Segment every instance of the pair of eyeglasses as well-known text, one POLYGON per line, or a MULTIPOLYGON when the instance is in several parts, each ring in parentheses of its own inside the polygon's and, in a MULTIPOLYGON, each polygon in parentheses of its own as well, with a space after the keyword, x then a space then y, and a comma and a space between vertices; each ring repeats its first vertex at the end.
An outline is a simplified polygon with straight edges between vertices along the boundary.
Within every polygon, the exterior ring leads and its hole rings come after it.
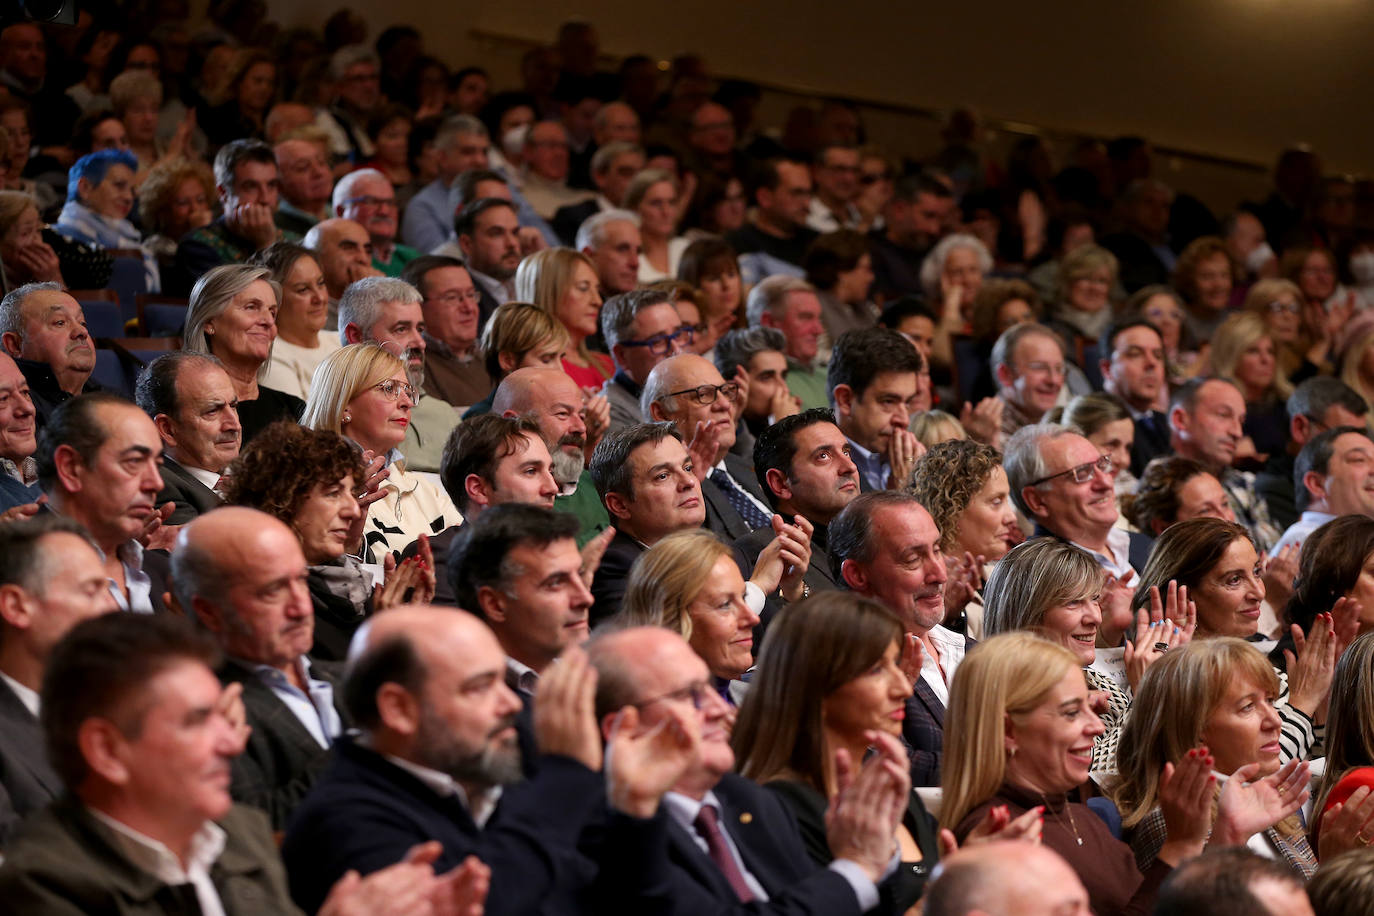
POLYGON ((1267 306, 1268 311, 1272 314, 1281 314, 1285 313, 1295 315, 1300 313, 1300 307, 1297 303, 1278 301, 1272 301, 1267 306))
POLYGON ((361 196, 346 199, 344 203, 348 205, 364 205, 378 207, 385 207, 394 208, 398 205, 394 198, 381 198, 373 196, 361 196))
POLYGON ((672 351, 674 342, 681 340, 686 344, 692 344, 694 337, 694 330, 689 326, 684 325, 670 333, 662 333, 640 340, 623 340, 619 342, 622 346, 636 348, 643 347, 648 349, 653 355, 667 355, 672 351))
POLYGON ((707 681, 697 681, 673 691, 631 704, 638 709, 663 700, 684 701, 690 701, 696 710, 701 710, 705 704, 706 699, 714 692, 714 688, 707 681))
POLYGON ((1114 463, 1110 455, 1102 455, 1097 460, 1079 465, 1069 469, 1033 481, 1030 485, 1037 486, 1060 477, 1069 476, 1075 484, 1083 484, 1091 480, 1097 471, 1109 475, 1114 467, 1114 463))
POLYGON ((387 379, 373 386, 377 390, 381 392, 387 399, 394 402, 399 400, 400 393, 404 393, 413 404, 418 402, 418 391, 413 385, 396 381, 395 379, 387 379))
POLYGON ((714 403, 718 396, 724 396, 727 400, 733 400, 740 390, 740 386, 733 382, 728 382, 721 385, 707 385, 671 392, 665 397, 685 397, 700 406, 708 406, 714 403))
POLYGON ((452 305, 461 302, 465 302, 475 305, 480 303, 480 294, 476 287, 465 291, 459 290, 451 290, 432 298, 437 301, 446 305, 452 305))

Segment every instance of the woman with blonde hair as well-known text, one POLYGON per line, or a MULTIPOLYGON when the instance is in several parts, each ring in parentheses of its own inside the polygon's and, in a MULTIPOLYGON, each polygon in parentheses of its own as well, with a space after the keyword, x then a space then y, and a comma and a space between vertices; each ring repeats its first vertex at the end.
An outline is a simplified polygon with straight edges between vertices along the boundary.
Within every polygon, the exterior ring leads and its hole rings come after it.
POLYGON ((1224 637, 1196 642, 1171 651, 1147 670, 1138 690, 1134 712, 1122 730, 1118 758, 1120 778, 1112 793, 1137 862, 1144 869, 1154 863, 1169 835, 1161 798, 1168 767, 1177 768, 1200 755, 1213 774, 1208 783, 1207 802, 1218 796, 1209 844, 1246 845, 1271 858, 1280 858, 1306 879, 1316 871, 1316 859, 1296 814, 1307 798, 1308 763, 1296 759, 1282 765, 1278 736, 1282 725, 1273 705, 1280 685, 1267 660, 1248 641, 1224 637))
POLYGON ((1059 296, 1050 316, 1051 325, 1067 329, 1071 336, 1084 337, 1096 342, 1112 319, 1112 298, 1117 287, 1118 260, 1111 252, 1094 244, 1088 244, 1074 248, 1063 256, 1059 270, 1059 296))
POLYGON ((558 320, 569 334, 570 346, 562 361, 563 370, 581 387, 599 390, 614 373, 614 364, 608 354, 592 352, 586 342, 598 332, 601 301, 595 267, 587 256, 571 248, 549 248, 529 255, 520 262, 515 278, 515 295, 518 300, 532 303, 558 320))
POLYGON ((1134 492, 1137 481, 1130 471, 1131 457, 1135 434, 1134 421, 1126 405, 1113 395, 1104 391, 1076 396, 1064 409, 1061 421, 1064 425, 1075 427, 1102 453, 1112 456, 1114 484, 1118 500, 1126 494, 1134 492))
POLYGON ((571 338, 562 324, 547 312, 528 302, 510 302, 497 306, 482 330, 478 347, 489 376, 494 381, 492 393, 467 410, 462 419, 490 412, 499 382, 518 368, 561 368, 571 338))
POLYGON ((403 440, 418 393, 410 382, 403 360, 378 343, 346 345, 328 356, 316 369, 301 424, 314 429, 327 429, 347 437, 361 449, 367 462, 382 460, 389 471, 381 486, 386 493, 370 506, 365 530, 364 559, 383 565, 388 554, 398 561, 403 550, 418 538, 438 534, 463 520, 446 492, 429 480, 407 470, 398 447, 403 440))
POLYGON ((681 634, 708 666, 716 689, 734 706, 746 685, 740 680, 753 663, 753 630, 759 625, 765 597, 779 591, 789 600, 803 597, 802 577, 808 565, 810 531, 789 526, 762 551, 751 579, 746 584, 730 546, 708 529, 692 529, 673 533, 658 541, 637 559, 631 569, 618 620, 628 625, 662 626, 681 634))
POLYGON ((1310 377, 1320 374, 1332 374, 1334 368, 1332 362, 1335 337, 1341 329, 1339 324, 1333 326, 1329 317, 1322 308, 1307 304, 1298 286, 1289 279, 1269 278, 1257 281, 1248 291, 1243 303, 1243 309, 1259 316, 1265 323, 1279 348, 1280 374, 1295 385, 1310 377))
POLYGON ((1088 893, 1092 911, 1099 916, 1147 912, 1169 868, 1201 852, 1210 815, 1208 801, 1199 798, 1195 783, 1207 777, 1198 760, 1166 777, 1170 833, 1155 864, 1141 874, 1129 847, 1113 836, 1106 825, 1089 807, 1069 797, 1089 779, 1094 741, 1105 730, 1093 706, 1078 657, 1062 645, 1023 631, 988 638, 970 651, 955 672, 945 719, 940 822, 962 842, 993 808, 1004 807, 1012 818, 1034 810, 1043 812, 1042 844, 1062 856, 1078 875, 1088 893))
POLYGON ((661 169, 644 169, 635 175, 626 189, 623 203, 625 209, 638 215, 642 250, 639 257, 638 282, 643 284, 676 277, 683 253, 690 243, 689 239, 676 233, 679 212, 678 203, 680 188, 678 181, 671 172, 661 169))
POLYGON ((1209 360, 1210 375, 1232 381, 1245 397, 1246 413, 1242 431, 1253 444, 1253 450, 1261 457, 1282 452, 1287 445, 1289 423, 1286 411, 1286 400, 1293 386, 1278 370, 1276 341, 1263 319, 1255 312, 1239 312, 1229 316, 1220 325, 1212 338, 1209 360))
POLYGON ((947 412, 936 409, 912 413, 910 429, 920 443, 928 449, 946 441, 969 440, 969 435, 960 420, 947 412))
POLYGON ((245 445, 262 429, 278 419, 299 420, 306 404, 295 396, 261 384, 277 334, 276 315, 282 290, 266 268, 242 264, 227 264, 212 268, 198 280, 192 290, 183 336, 183 348, 191 352, 208 353, 220 360, 234 385, 238 401, 238 412, 245 445))

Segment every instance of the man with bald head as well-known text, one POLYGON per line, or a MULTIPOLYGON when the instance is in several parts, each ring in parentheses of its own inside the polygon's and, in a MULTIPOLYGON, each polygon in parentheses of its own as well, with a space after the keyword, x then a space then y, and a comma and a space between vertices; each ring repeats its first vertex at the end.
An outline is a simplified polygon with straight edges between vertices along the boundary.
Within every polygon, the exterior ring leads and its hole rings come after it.
POLYGON ((372 266, 372 242, 367 230, 360 224, 352 220, 338 218, 324 219, 311 228, 301 243, 314 253, 325 279, 329 300, 326 330, 337 330, 338 302, 345 289, 356 280, 371 276, 380 276, 381 272, 372 266))
POLYGON ((1062 857, 1049 848, 1032 842, 999 840, 960 849, 942 862, 940 875, 926 890, 923 900, 924 916, 1088 916, 1091 912, 1088 895, 1076 873, 1062 857))
POLYGON ((553 508, 577 517, 581 524, 576 543, 581 546, 610 525, 609 518, 585 469, 587 459, 595 446, 595 442, 588 443, 585 400, 577 384, 560 369, 527 367, 516 370, 502 380, 495 393, 491 412, 509 417, 528 416, 537 423, 552 460, 552 474, 560 489, 553 508))
POLYGON ((36 449, 36 413, 27 381, 13 358, 0 351, 0 513, 19 506, 33 506, 41 493, 37 485, 37 467, 33 455, 36 449))
POLYGON ((281 829, 326 762, 328 750, 346 726, 333 674, 307 656, 315 639, 313 604, 305 581, 307 568, 297 536, 284 523, 258 510, 230 505, 202 515, 180 531, 172 558, 172 586, 181 608, 211 633, 226 658, 217 673, 223 685, 240 684, 248 723, 253 728, 245 752, 233 760, 231 794, 236 801, 264 810, 275 829, 281 829))
POLYGON ((661 361, 649 374, 641 395, 641 410, 646 420, 673 422, 692 455, 695 473, 702 484, 702 495, 706 505, 706 527, 733 541, 771 523, 772 513, 749 460, 730 452, 736 438, 736 415, 743 402, 743 386, 737 381, 726 382, 715 365, 697 354, 680 354, 661 361))
POLYGON ((421 253, 396 241, 399 225, 399 215, 396 202, 395 190, 387 177, 377 169, 365 168, 354 171, 343 177, 333 189, 332 204, 334 216, 359 222, 368 232, 372 243, 372 266, 387 276, 398 277, 406 264, 418 257, 421 253))
POLYGON ((58 404, 85 391, 99 390, 89 379, 95 365, 95 347, 87 331, 83 310, 79 303, 56 282, 26 284, 10 291, 0 302, 0 344, 25 376, 40 428, 58 404))
POLYGON ((157 509, 156 498, 164 484, 157 468, 164 448, 153 421, 135 405, 117 394, 102 391, 81 395, 58 406, 40 436, 35 456, 40 486, 47 497, 47 510, 73 520, 85 528, 102 554, 109 590, 122 610, 148 614, 162 609, 165 563, 154 553, 145 554, 141 539, 157 528, 173 509, 170 502, 157 509))
POLYGON ((631 707, 623 716, 627 727, 613 738, 609 773, 601 774, 603 754, 591 697, 596 676, 581 649, 570 647, 542 679, 534 708, 534 729, 540 757, 532 777, 519 784, 523 764, 514 726, 521 702, 505 681, 506 655, 486 624, 464 611, 426 606, 396 607, 372 619, 359 638, 344 689, 345 701, 362 737, 337 741, 333 761, 292 818, 282 850, 295 901, 312 913, 332 882, 350 870, 366 872, 403 859, 414 845, 436 839, 444 847, 435 868, 441 872, 473 853, 492 870, 486 913, 495 915, 577 910, 575 902, 593 880, 613 890, 621 912, 661 878, 652 853, 662 842, 662 819, 654 817, 662 796, 696 755, 699 732, 686 717, 651 736, 635 735, 638 712, 631 707), (576 853, 577 842, 588 824, 604 824, 603 844, 595 858, 599 876, 576 853))
POLYGON ((328 161, 327 146, 323 139, 316 141, 302 137, 293 137, 277 143, 274 148, 281 184, 280 200, 275 221, 280 228, 302 235, 308 232, 312 226, 329 217, 333 178, 328 161))

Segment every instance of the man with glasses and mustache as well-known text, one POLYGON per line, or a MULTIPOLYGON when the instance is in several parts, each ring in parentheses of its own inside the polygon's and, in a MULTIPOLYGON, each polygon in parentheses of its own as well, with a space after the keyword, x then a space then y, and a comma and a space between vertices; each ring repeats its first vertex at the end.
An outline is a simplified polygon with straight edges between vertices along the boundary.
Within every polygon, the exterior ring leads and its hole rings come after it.
POLYGON ((1146 535, 1114 527, 1119 515, 1114 489, 1115 471, 1111 458, 1073 429, 1048 422, 1021 428, 1008 442, 1003 457, 1011 496, 1018 509, 1036 525, 1034 536, 1055 536, 1088 552, 1110 576, 1114 577, 1123 585, 1131 586, 1148 558, 1152 539, 1146 535))
POLYGON ((410 262, 402 273, 402 279, 419 290, 422 296, 421 306, 425 324, 423 336, 426 347, 424 391, 454 406, 461 412, 487 397, 494 384, 478 351, 478 340, 481 328, 480 293, 463 261, 450 257, 424 255, 410 262))
POLYGON ((242 433, 237 413, 237 398, 231 380, 215 356, 177 351, 160 356, 144 370, 137 383, 136 402, 153 420, 163 443, 163 460, 159 470, 165 485, 157 497, 158 506, 170 501, 176 505, 166 524, 181 525, 222 504, 216 488, 226 467, 239 455, 242 433))
POLYGON ((367 229, 372 243, 372 266, 387 276, 398 277, 408 263, 419 257, 420 252, 396 241, 399 219, 394 188, 384 174, 374 169, 360 169, 344 176, 333 189, 332 203, 335 217, 356 221, 367 229))
POLYGON ((663 876, 651 852, 663 841, 659 801, 697 756, 700 728, 685 712, 658 730, 642 734, 636 709, 628 708, 604 755, 593 706, 595 675, 580 647, 569 647, 539 680, 532 725, 540 755, 530 777, 521 782, 523 762, 515 725, 522 701, 506 682, 507 656, 487 625, 466 611, 411 605, 380 614, 360 632, 344 689, 345 702, 362 735, 337 741, 333 761, 292 819, 282 850, 296 903, 313 913, 332 882, 351 870, 366 872, 404 859, 415 845, 437 840, 443 849, 434 865, 441 872, 473 854, 492 870, 486 913, 582 912, 576 900, 595 882, 613 894, 607 912, 638 912, 635 902, 660 887, 663 876), (599 826, 599 849, 594 862, 578 855, 577 844, 588 824, 599 826))
POLYGON ((610 431, 616 431, 644 421, 639 402, 643 387, 654 367, 665 359, 687 351, 695 334, 679 317, 670 294, 661 290, 641 289, 611 297, 603 304, 600 315, 601 330, 616 368, 615 375, 605 383, 602 392, 610 404, 610 431))
MULTIPOLYGON (((348 286, 340 298, 338 316, 340 340, 343 345, 365 342, 378 342, 403 360, 411 385, 419 391, 425 378, 426 327, 420 291, 403 280, 389 277, 365 277, 348 286)), ((442 449, 449 432, 458 421, 459 414, 451 404, 437 397, 426 396, 415 399, 405 437, 399 449, 411 471, 437 472, 442 464, 442 449)))
POLYGON ((733 541, 758 528, 768 526, 773 516, 749 460, 730 452, 736 441, 738 415, 747 399, 747 378, 726 381, 714 364, 695 354, 682 354, 664 359, 650 373, 641 396, 641 409, 648 422, 672 421, 688 448, 707 509, 705 527, 733 541))
POLYGON ((330 747, 349 723, 343 711, 336 674, 308 657, 314 638, 314 609, 305 580, 306 564, 297 535, 282 522, 258 510, 230 505, 197 519, 180 531, 172 557, 173 589, 182 611, 200 622, 226 656, 216 673, 224 687, 239 684, 250 730, 246 751, 233 760, 230 793, 237 802, 259 808, 268 816, 274 830, 280 830, 323 768, 330 747))

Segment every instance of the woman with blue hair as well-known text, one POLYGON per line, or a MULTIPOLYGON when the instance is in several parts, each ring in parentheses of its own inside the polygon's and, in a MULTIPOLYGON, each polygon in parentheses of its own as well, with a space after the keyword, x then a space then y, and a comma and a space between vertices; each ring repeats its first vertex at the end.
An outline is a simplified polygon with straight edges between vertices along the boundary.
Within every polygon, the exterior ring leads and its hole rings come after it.
POLYGON ((127 218, 134 205, 134 178, 138 165, 133 153, 119 149, 102 149, 81 157, 69 170, 67 200, 54 227, 56 231, 67 238, 109 249, 136 249, 142 252, 146 276, 146 292, 160 292, 160 277, 156 259, 143 245, 141 234, 127 218))

